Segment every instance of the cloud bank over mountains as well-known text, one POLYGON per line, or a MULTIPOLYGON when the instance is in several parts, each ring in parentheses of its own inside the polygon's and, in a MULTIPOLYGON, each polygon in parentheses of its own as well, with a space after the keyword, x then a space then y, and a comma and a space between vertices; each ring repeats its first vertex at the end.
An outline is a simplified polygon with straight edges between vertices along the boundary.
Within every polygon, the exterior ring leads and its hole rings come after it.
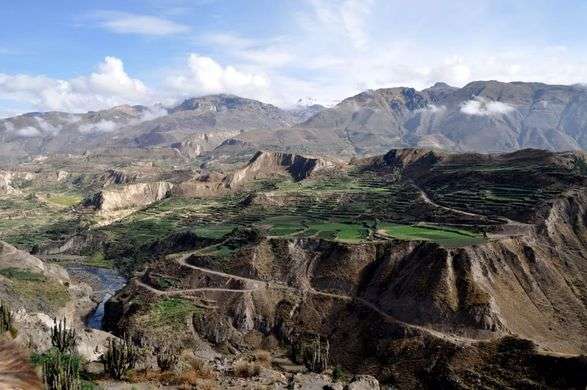
POLYGON ((56 79, 45 76, 34 76, 23 74, 12 75, 0 74, 0 98, 12 100, 28 102, 39 110, 81 112, 105 108, 127 103, 138 103, 150 101, 155 98, 153 94, 142 81, 132 78, 125 72, 123 63, 120 59, 113 57, 106 57, 103 62, 98 65, 96 71, 86 76, 79 76, 68 80, 56 79))

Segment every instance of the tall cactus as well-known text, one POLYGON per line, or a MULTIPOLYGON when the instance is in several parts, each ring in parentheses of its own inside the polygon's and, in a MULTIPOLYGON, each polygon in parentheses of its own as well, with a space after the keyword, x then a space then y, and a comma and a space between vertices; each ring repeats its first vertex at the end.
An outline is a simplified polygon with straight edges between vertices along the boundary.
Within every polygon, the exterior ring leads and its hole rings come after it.
POLYGON ((130 340, 117 340, 109 339, 108 344, 108 348, 102 358, 105 370, 113 379, 121 379, 129 369, 133 369, 136 364, 138 357, 138 352, 130 340))
POLYGON ((304 335, 299 338, 292 346, 293 357, 296 362, 306 365, 307 368, 314 372, 321 372, 327 369, 328 365, 330 348, 329 339, 324 339, 318 335, 304 335))
POLYGON ((76 331, 73 328, 67 329, 66 318, 63 318, 63 320, 57 321, 57 319, 54 319, 54 325, 51 331, 51 339, 52 345, 56 348, 62 353, 74 353, 77 345, 78 340, 76 331))
POLYGON ((3 302, 0 302, 0 335, 9 332, 13 333, 14 332, 12 312, 3 302))
POLYGON ((80 371, 80 362, 79 357, 65 354, 58 351, 53 351, 43 363, 43 378, 45 385, 48 390, 81 390, 80 371))

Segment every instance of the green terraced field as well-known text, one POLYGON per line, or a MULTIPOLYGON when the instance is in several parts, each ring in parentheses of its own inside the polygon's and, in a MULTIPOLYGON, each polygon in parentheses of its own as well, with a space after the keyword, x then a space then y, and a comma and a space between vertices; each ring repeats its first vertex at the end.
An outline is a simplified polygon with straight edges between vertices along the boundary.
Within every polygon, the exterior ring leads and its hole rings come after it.
POLYGON ((370 233, 369 229, 360 224, 335 222, 325 222, 321 223, 315 223, 309 224, 309 228, 305 233, 306 236, 311 234, 308 232, 316 233, 314 235, 321 238, 354 243, 360 242, 368 238, 370 233))
POLYGON ((452 247, 474 245, 482 243, 485 239, 482 235, 465 230, 439 227, 425 226, 416 226, 402 225, 382 223, 377 226, 378 230, 391 237, 402 240, 421 240, 434 242, 446 246, 452 247))

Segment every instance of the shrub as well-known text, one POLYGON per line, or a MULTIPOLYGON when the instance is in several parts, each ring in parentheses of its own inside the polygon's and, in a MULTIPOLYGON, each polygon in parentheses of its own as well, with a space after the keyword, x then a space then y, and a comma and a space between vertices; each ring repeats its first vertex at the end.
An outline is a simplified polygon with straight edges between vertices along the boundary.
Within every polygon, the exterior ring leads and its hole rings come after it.
POLYGON ((57 319, 54 319, 54 325, 51 331, 51 341, 53 346, 62 353, 71 353, 75 352, 78 340, 77 334, 74 328, 67 329, 66 318, 58 322, 57 319))
POLYGON ((178 362, 179 358, 179 352, 176 347, 170 346, 166 346, 158 349, 156 355, 157 364, 161 371, 169 371, 175 368, 178 362))
POLYGON ((257 362, 251 362, 244 360, 237 360, 233 365, 233 371, 235 376, 243 378, 248 378, 260 375, 261 369, 261 365, 257 362))
POLYGON ((194 372, 201 378, 207 379, 211 379, 215 378, 214 370, 212 368, 206 361, 198 358, 193 357, 188 360, 189 364, 192 368, 190 371, 194 372))
POLYGON ((137 361, 138 355, 137 349, 134 346, 129 340, 117 340, 109 339, 108 344, 108 348, 102 358, 105 370, 113 379, 120 379, 125 375, 127 371, 135 367, 137 361))
POLYGON ((255 361, 256 361, 262 366, 267 368, 271 367, 271 362, 272 360, 271 353, 267 351, 263 350, 258 350, 254 352, 255 361))
POLYGON ((336 382, 341 381, 344 377, 344 372, 340 366, 336 366, 333 370, 332 374, 332 378, 334 382, 336 382))

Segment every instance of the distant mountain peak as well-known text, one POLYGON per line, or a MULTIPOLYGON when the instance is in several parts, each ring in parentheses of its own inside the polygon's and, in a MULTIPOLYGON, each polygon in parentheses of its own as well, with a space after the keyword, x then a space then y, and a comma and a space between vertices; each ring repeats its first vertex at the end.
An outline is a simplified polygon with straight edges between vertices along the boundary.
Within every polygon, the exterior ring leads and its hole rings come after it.
POLYGON ((453 87, 448 84, 444 82, 437 82, 429 89, 456 89, 456 87, 453 87))

